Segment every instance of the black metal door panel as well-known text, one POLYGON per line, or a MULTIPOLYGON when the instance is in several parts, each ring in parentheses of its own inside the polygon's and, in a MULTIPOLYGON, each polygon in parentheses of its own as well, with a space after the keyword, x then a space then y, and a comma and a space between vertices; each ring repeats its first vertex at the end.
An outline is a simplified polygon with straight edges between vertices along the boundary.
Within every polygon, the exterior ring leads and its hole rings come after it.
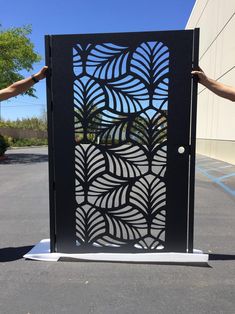
POLYGON ((49 134, 51 240, 51 251, 70 252, 134 252, 191 251, 193 244, 193 212, 196 94, 196 82, 192 82, 191 71, 193 66, 197 65, 198 39, 198 30, 182 31, 109 34, 81 35, 59 35, 46 37, 47 63, 51 70, 51 77, 47 79, 49 134))

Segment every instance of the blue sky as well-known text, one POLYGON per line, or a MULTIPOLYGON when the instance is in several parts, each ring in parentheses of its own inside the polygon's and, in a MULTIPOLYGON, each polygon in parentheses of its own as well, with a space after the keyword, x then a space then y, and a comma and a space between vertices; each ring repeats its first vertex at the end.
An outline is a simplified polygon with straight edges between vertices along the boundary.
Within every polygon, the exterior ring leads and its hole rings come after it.
MULTIPOLYGON (((63 34, 97 33, 114 32, 149 31, 184 29, 196 0, 107 0, 44 0, 38 1, 26 0, 20 1, 18 0, 6 1, 1 0, 0 24, 5 28, 32 24, 33 33, 32 31, 31 39, 35 46, 35 50, 42 56, 42 61, 34 66, 34 72, 30 73, 22 73, 26 76, 31 74, 40 69, 44 64, 44 35, 63 34)), ((46 107, 46 96, 45 81, 42 81, 35 85, 37 92, 37 99, 26 96, 21 96, 1 103, 1 112, 2 118, 12 120, 25 117, 40 116, 46 107)))

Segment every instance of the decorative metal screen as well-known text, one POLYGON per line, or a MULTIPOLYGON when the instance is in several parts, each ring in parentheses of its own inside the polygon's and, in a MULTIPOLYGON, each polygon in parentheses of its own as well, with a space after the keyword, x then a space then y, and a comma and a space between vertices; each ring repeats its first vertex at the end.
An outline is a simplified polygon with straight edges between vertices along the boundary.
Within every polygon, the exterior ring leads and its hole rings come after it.
POLYGON ((47 50, 47 61, 52 71, 51 78, 47 80, 48 88, 50 175, 51 237, 52 251, 77 252, 142 252, 183 251, 192 250, 193 218, 193 211, 195 112, 195 85, 191 79, 191 70, 197 61, 198 31, 176 31, 174 32, 159 32, 116 34, 76 35, 48 36, 46 40, 47 50), (178 153, 183 149, 183 154, 178 153))

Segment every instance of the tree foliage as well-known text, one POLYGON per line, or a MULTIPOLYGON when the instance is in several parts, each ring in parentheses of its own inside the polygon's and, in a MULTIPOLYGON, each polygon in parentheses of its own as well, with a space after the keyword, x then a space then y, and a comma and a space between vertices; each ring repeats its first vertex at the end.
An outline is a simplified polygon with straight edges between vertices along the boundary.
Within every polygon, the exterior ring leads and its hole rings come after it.
POLYGON ((33 117, 34 118, 30 118, 18 119, 14 121, 7 120, 3 121, 5 120, 0 121, 0 128, 15 128, 26 129, 37 130, 46 131, 47 129, 47 122, 41 118, 33 117))
MULTIPOLYGON (((0 24, 0 89, 4 88, 10 85, 14 82, 23 79, 23 77, 20 72, 23 70, 29 71, 33 69, 33 63, 41 61, 41 56, 34 51, 34 45, 31 41, 29 37, 32 31, 31 25, 27 25, 22 27, 16 27, 8 29, 2 29, 0 24)), ((32 88, 25 93, 31 96, 35 96, 34 91, 36 91, 32 88)))
POLYGON ((9 145, 6 139, 0 134, 0 156, 3 156, 5 152, 9 146, 9 145))

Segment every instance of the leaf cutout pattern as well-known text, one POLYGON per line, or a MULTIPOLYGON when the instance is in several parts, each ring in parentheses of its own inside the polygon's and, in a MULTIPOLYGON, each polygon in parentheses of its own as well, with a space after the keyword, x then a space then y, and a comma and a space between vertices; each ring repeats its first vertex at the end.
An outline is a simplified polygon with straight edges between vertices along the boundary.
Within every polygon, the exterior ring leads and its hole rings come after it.
POLYGON ((121 207, 114 210, 108 210, 106 216, 108 222, 110 235, 119 239, 130 240, 137 239, 141 237, 143 233, 146 234, 147 223, 144 215, 135 208, 132 208, 130 205, 125 207, 121 207))
POLYGON ((84 138, 84 141, 88 141, 87 137, 88 133, 93 131, 96 116, 99 111, 99 109, 105 106, 105 97, 104 92, 100 86, 96 81, 85 76, 82 79, 74 81, 74 99, 75 121, 75 132, 83 134, 84 138))
POLYGON ((156 250, 160 251, 164 249, 164 245, 165 231, 163 230, 158 230, 158 232, 153 236, 147 236, 140 240, 139 242, 134 245, 137 249, 146 250, 156 250))
POLYGON ((91 44, 84 45, 78 44, 73 48, 73 70, 76 77, 83 75, 81 74, 86 75, 85 66, 86 61, 87 57, 87 51, 88 53, 90 46, 91 48, 91 44))
POLYGON ((167 158, 167 142, 165 141, 161 143, 160 144, 155 146, 154 149, 154 153, 152 165, 153 167, 156 166, 166 166, 167 158))
POLYGON ((97 129, 95 141, 99 138, 99 142, 106 145, 114 145, 117 143, 119 144, 127 141, 127 129, 129 121, 127 115, 121 114, 123 115, 117 114, 115 114, 109 110, 106 110, 102 112, 102 114, 97 119, 97 129))
POLYGON ((116 80, 109 83, 105 86, 109 99, 110 108, 117 112, 130 113, 138 112, 147 107, 149 98, 148 91, 143 83, 138 79, 129 75, 119 80, 116 80))
POLYGON ((167 100, 168 98, 168 90, 169 82, 169 78, 165 75, 155 89, 153 99, 156 101, 163 100, 167 100))
POLYGON ((105 235, 96 241, 95 246, 98 247, 103 247, 118 248, 126 244, 126 240, 116 239, 109 235, 105 235))
POLYGON ((109 43, 99 44, 94 47, 89 53, 87 58, 86 67, 86 72, 90 75, 96 78, 104 80, 108 80, 116 78, 124 74, 126 71, 127 62, 129 54, 129 50, 128 47, 120 46, 115 44, 109 43))
POLYGON ((92 183, 94 179, 105 171, 106 171, 105 161, 99 149, 92 145, 86 144, 76 146, 75 151, 75 170, 76 178, 75 183, 76 189, 75 194, 76 192, 76 199, 78 204, 82 203, 86 197, 87 200, 88 192, 88 186, 92 183))
POLYGON ((132 142, 138 143, 142 144, 144 148, 148 151, 149 158, 151 166, 161 166, 166 165, 166 150, 167 128, 167 119, 165 115, 160 113, 160 111, 156 110, 149 110, 144 113, 138 116, 132 123, 130 130, 130 138, 132 142))
POLYGON ((155 214, 157 215, 164 208, 165 210, 166 200, 166 189, 164 181, 160 178, 156 176, 148 174, 141 178, 137 181, 135 183, 132 187, 130 193, 130 203, 138 208, 143 212, 150 215, 150 224, 155 214))
POLYGON ((148 41, 131 45, 125 44, 121 45, 110 42, 90 43, 78 42, 73 48, 74 94, 75 169, 76 196, 76 242, 78 247, 99 251, 104 249, 115 250, 152 251, 164 250, 165 246, 166 212, 166 185, 165 181, 167 153, 167 120, 169 77, 169 63, 170 55, 168 47, 162 42, 156 41, 148 41))
POLYGON ((144 152, 139 147, 135 146, 130 147, 130 145, 122 145, 115 149, 109 149, 105 152, 109 162, 109 172, 119 177, 126 178, 137 178, 148 171, 148 161, 144 152))
POLYGON ((102 214, 95 208, 87 204, 77 209, 76 214, 76 234, 77 238, 80 243, 80 244, 85 243, 90 243, 95 242, 95 240, 104 234, 105 234, 106 224, 106 223, 102 214))
POLYGON ((159 82, 161 82, 169 70, 169 51, 167 47, 163 43, 159 42, 146 42, 138 46, 132 56, 130 70, 135 73, 143 79, 147 84, 152 85, 158 85, 159 82))
POLYGON ((110 208, 117 207, 123 205, 127 202, 127 191, 129 183, 127 180, 120 179, 112 177, 108 174, 104 174, 104 175, 99 177, 93 181, 89 188, 88 197, 88 201, 98 207, 103 208, 110 208))

